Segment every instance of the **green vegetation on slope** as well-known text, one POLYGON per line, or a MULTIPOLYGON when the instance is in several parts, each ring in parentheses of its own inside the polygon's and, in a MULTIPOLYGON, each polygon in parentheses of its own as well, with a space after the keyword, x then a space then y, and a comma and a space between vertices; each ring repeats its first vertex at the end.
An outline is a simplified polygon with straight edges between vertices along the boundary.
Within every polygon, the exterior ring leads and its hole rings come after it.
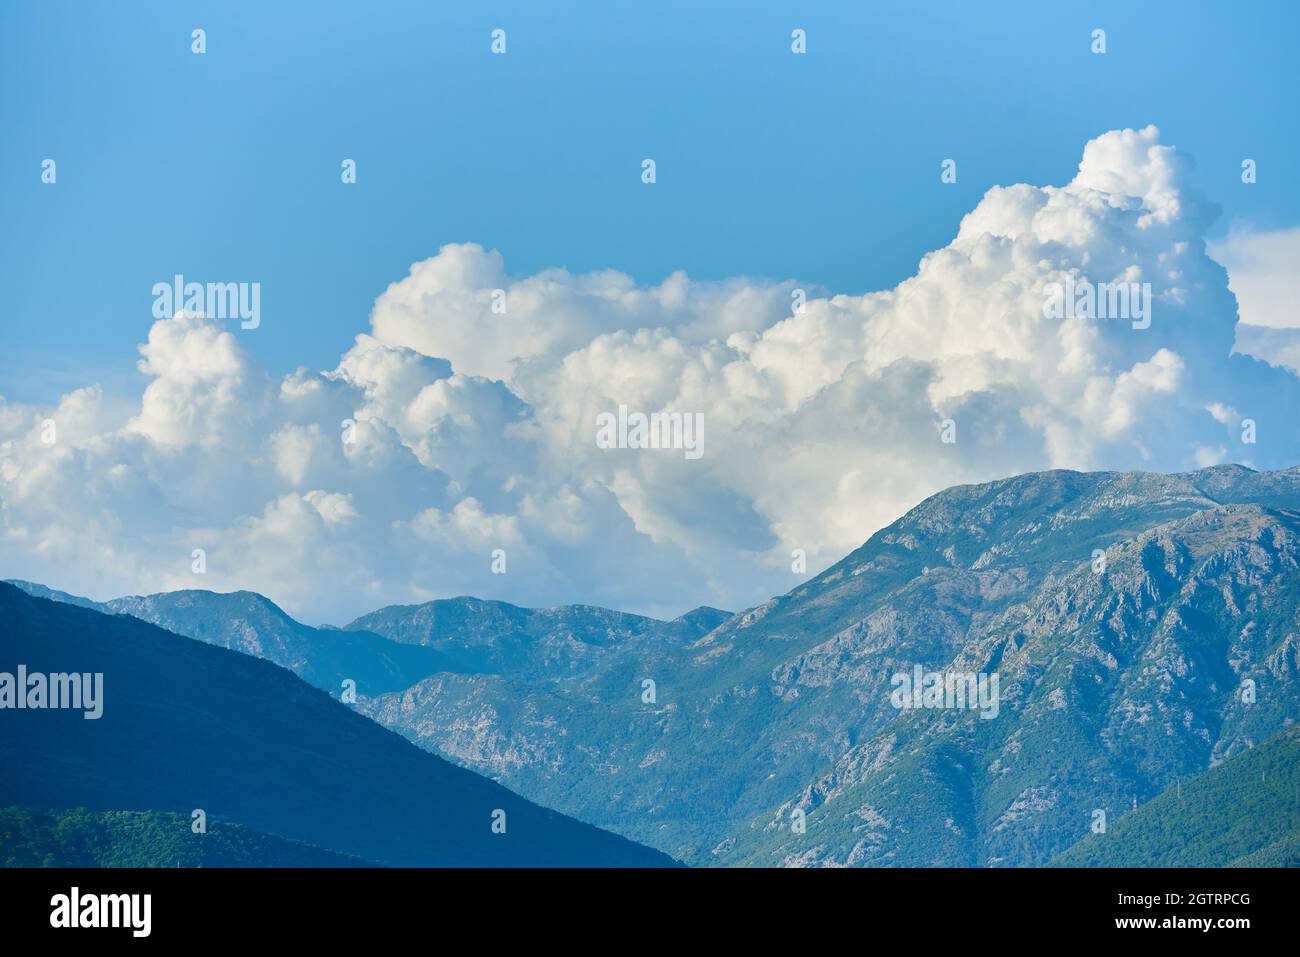
POLYGON ((1300 862, 1300 728, 1292 728, 1263 744, 1235 756, 1224 763, 1181 784, 1115 821, 1105 834, 1090 835, 1054 859, 1054 865, 1095 867, 1258 866, 1297 866, 1300 862))
POLYGON ((232 822, 211 821, 205 834, 193 834, 189 817, 174 813, 154 811, 91 811, 84 808, 48 811, 19 807, 0 808, 0 867, 347 867, 368 866, 363 860, 255 831, 232 822))

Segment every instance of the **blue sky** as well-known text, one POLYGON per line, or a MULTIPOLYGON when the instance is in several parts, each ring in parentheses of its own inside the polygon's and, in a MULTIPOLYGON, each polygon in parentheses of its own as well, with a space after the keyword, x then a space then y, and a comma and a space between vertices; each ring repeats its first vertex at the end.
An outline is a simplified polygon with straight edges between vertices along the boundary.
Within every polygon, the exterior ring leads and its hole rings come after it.
POLYGON ((48 401, 89 379, 141 388, 132 363, 151 322, 149 287, 175 274, 262 282, 264 324, 246 345, 273 372, 330 367, 364 323, 377 294, 445 243, 471 241, 500 249, 513 276, 556 264, 577 271, 616 268, 650 284, 681 268, 693 277, 768 276, 853 294, 892 286, 951 237, 960 218, 994 182, 1064 183, 1074 174, 1082 142, 1106 130, 1152 123, 1199 164, 1191 180, 1224 209, 1212 235, 1238 222, 1266 229, 1300 224, 1295 44, 1300 7, 1293 3, 816 3, 411 3, 47 3, 5 4, 0 41, 0 221, 0 280, 6 299, 0 392, 12 401, 48 401), (1240 160, 1257 159, 1261 181, 1248 189, 1239 183, 1240 160), (652 191, 638 181, 642 158, 656 158, 659 181, 652 191), (355 189, 339 183, 339 162, 349 156, 360 165, 355 189), (937 166, 948 156, 958 160, 958 184, 941 186, 937 166), (39 183, 40 162, 50 156, 59 163, 56 189, 39 183), (489 55, 489 31, 507 29, 508 55, 489 55), (198 25, 208 32, 208 53, 193 56, 188 35, 198 25), (789 32, 808 30, 808 55, 790 54, 789 32), (1093 27, 1107 30, 1107 55, 1088 51, 1093 27))
POLYGON ((7 5, 0 15, 0 280, 7 306, 0 351, 0 573, 99 598, 191 587, 259 590, 306 620, 341 622, 384 604, 466 593, 532 605, 582 602, 670 616, 700 604, 740 610, 792 589, 941 488, 1047 468, 1184 470, 1229 462, 1274 469, 1300 464, 1293 410, 1300 402, 1300 207, 1296 3, 371 3, 54 3, 7 5), (1043 291, 1082 274, 1150 285, 1148 326, 1047 316, 1043 291), (154 320, 152 288, 180 273, 192 281, 260 284, 259 328, 192 316, 154 320), (595 423, 621 409, 679 412, 703 423, 701 454, 600 446, 595 423), (342 160, 356 160, 358 183, 340 182, 342 160), (808 53, 790 52, 793 29, 806 30, 808 53), (1242 159, 1257 161, 1258 183, 1242 183, 1242 159), (507 31, 507 54, 490 53, 495 28, 507 31), (642 159, 657 161, 657 183, 641 182, 642 159), (44 159, 57 161, 57 184, 40 182, 44 159), (957 161, 957 183, 940 182, 943 160, 957 161), (207 53, 191 53, 193 29, 206 30, 207 53), (1106 54, 1091 52, 1093 29, 1106 30, 1106 54))

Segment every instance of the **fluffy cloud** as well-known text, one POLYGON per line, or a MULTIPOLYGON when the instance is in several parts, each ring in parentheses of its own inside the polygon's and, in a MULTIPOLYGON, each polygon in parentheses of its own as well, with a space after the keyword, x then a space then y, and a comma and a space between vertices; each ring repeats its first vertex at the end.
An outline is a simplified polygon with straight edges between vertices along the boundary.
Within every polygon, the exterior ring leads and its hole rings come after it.
POLYGON ((1300 316, 1295 307, 1300 298, 1300 271, 1295 266, 1300 260, 1300 228, 1257 232, 1234 231, 1225 238, 1209 245, 1209 253, 1227 268, 1230 274, 1230 287, 1238 299, 1243 322, 1249 325, 1283 329, 1300 329, 1300 316))
POLYGON ((1108 133, 1087 144, 1077 176, 1063 187, 996 187, 963 219, 951 244, 924 257, 915 273, 890 291, 810 298, 797 282, 696 282, 679 273, 649 288, 618 272, 509 277, 501 254, 471 244, 447 246, 378 296, 369 328, 331 371, 298 370, 276 383, 252 359, 237 327, 191 316, 157 322, 140 352, 149 385, 133 406, 88 386, 47 410, 0 403, 0 561, 3 573, 97 596, 178 587, 259 589, 310 620, 342 620, 382 603, 469 592, 533 605, 578 600, 670 615, 700 603, 742 608, 794 586, 790 552, 805 549, 811 574, 928 495, 948 485, 1052 467, 1179 470, 1227 460, 1274 468, 1296 463, 1296 432, 1286 416, 1300 384, 1289 370, 1233 351, 1238 309, 1223 266, 1206 255, 1204 233, 1217 210, 1187 188, 1188 161, 1149 128, 1108 133), (597 416, 620 409, 703 415, 703 457, 689 459, 681 449, 600 448, 595 440, 597 416), (1050 284, 1082 281, 1150 285, 1150 327, 1124 319, 1048 318, 1050 284), (1241 419, 1256 419, 1258 443, 1241 444, 1241 419), (209 555, 206 577, 189 571, 195 547, 209 555), (491 552, 508 553, 507 574, 491 573, 491 552))
POLYGON ((1236 351, 1300 372, 1300 315, 1295 306, 1300 300, 1300 272, 1295 265, 1300 259, 1300 228, 1257 232, 1234 230, 1225 238, 1208 245, 1210 255, 1229 269, 1230 287, 1238 299, 1241 320, 1236 329, 1236 351))

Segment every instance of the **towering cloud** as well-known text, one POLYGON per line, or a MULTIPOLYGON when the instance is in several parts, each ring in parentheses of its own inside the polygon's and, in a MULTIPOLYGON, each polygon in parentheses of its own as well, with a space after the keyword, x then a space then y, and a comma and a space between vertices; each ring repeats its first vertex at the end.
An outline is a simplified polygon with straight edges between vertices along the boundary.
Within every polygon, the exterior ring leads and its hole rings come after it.
POLYGON ((586 601, 667 614, 701 603, 741 608, 793 587, 791 551, 804 549, 811 574, 938 488, 1046 467, 1181 470, 1227 460, 1264 468, 1297 464, 1297 432, 1287 418, 1300 384, 1289 369, 1234 352, 1238 308, 1223 267, 1207 256, 1204 234, 1216 210, 1187 187, 1187 161, 1151 128, 1110 132, 1087 144, 1077 176, 1064 187, 994 187, 962 221, 955 237, 894 289, 857 296, 810 297, 797 282, 696 282, 679 273, 649 288, 616 271, 577 275, 558 269, 512 280, 499 252, 450 244, 378 296, 370 325, 332 371, 299 370, 277 383, 253 360, 238 324, 185 316, 156 322, 140 352, 148 386, 133 404, 88 386, 47 410, 0 403, 0 572, 94 595, 182 587, 257 588, 309 619, 340 620, 380 603, 467 592, 531 603, 586 601), (703 413, 705 452, 597 447, 597 417, 623 407, 640 412, 703 413), (1052 318, 1049 291, 1069 283, 1147 295, 1148 325, 1115 318, 1052 318), (204 549, 207 573, 193 573, 193 550, 204 549), (495 550, 504 551, 504 574, 493 573, 495 550))

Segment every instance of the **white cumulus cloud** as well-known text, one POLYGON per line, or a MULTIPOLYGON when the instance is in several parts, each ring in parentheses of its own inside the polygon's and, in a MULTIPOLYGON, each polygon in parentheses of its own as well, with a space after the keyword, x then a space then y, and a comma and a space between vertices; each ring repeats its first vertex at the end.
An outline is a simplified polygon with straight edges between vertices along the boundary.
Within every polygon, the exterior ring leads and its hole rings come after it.
MULTIPOLYGON (((947 486, 1051 467, 1179 470, 1227 460, 1272 468, 1296 464, 1298 444, 1285 410, 1295 407, 1299 382, 1289 369, 1234 352, 1238 308, 1223 265, 1206 255, 1205 231, 1217 210, 1186 186, 1189 162, 1151 128, 1110 132, 1086 144, 1078 172, 1067 185, 994 187, 962 220, 950 245, 932 252, 895 288, 859 295, 811 295, 806 284, 741 278, 700 283, 679 272, 650 287, 616 271, 509 276, 502 254, 471 244, 446 246, 378 296, 369 324, 333 370, 300 369, 276 382, 251 356, 238 326, 190 316, 156 322, 140 352, 148 386, 134 401, 88 385, 47 409, 0 403, 0 572, 96 596, 179 587, 258 589, 309 620, 341 621, 383 603, 470 592, 535 605, 577 600, 670 615, 702 602, 739 609, 795 586, 790 551, 805 549, 812 574, 928 495, 947 486), (679 449, 598 448, 596 417, 620 410, 703 415, 703 457, 690 459, 679 449), (1149 327, 1125 319, 1049 318, 1048 287, 1069 281, 1149 287, 1149 327), (207 550, 207 575, 190 571, 192 548, 207 550), (1257 443, 1242 445, 1240 421, 1255 418, 1257 443), (507 552, 507 573, 492 573, 492 550, 507 552), (42 432, 47 419, 58 425, 53 443, 42 432)), ((1250 269, 1229 263, 1239 294, 1251 287, 1250 269)), ((863 255, 890 236, 863 226, 863 255)))

